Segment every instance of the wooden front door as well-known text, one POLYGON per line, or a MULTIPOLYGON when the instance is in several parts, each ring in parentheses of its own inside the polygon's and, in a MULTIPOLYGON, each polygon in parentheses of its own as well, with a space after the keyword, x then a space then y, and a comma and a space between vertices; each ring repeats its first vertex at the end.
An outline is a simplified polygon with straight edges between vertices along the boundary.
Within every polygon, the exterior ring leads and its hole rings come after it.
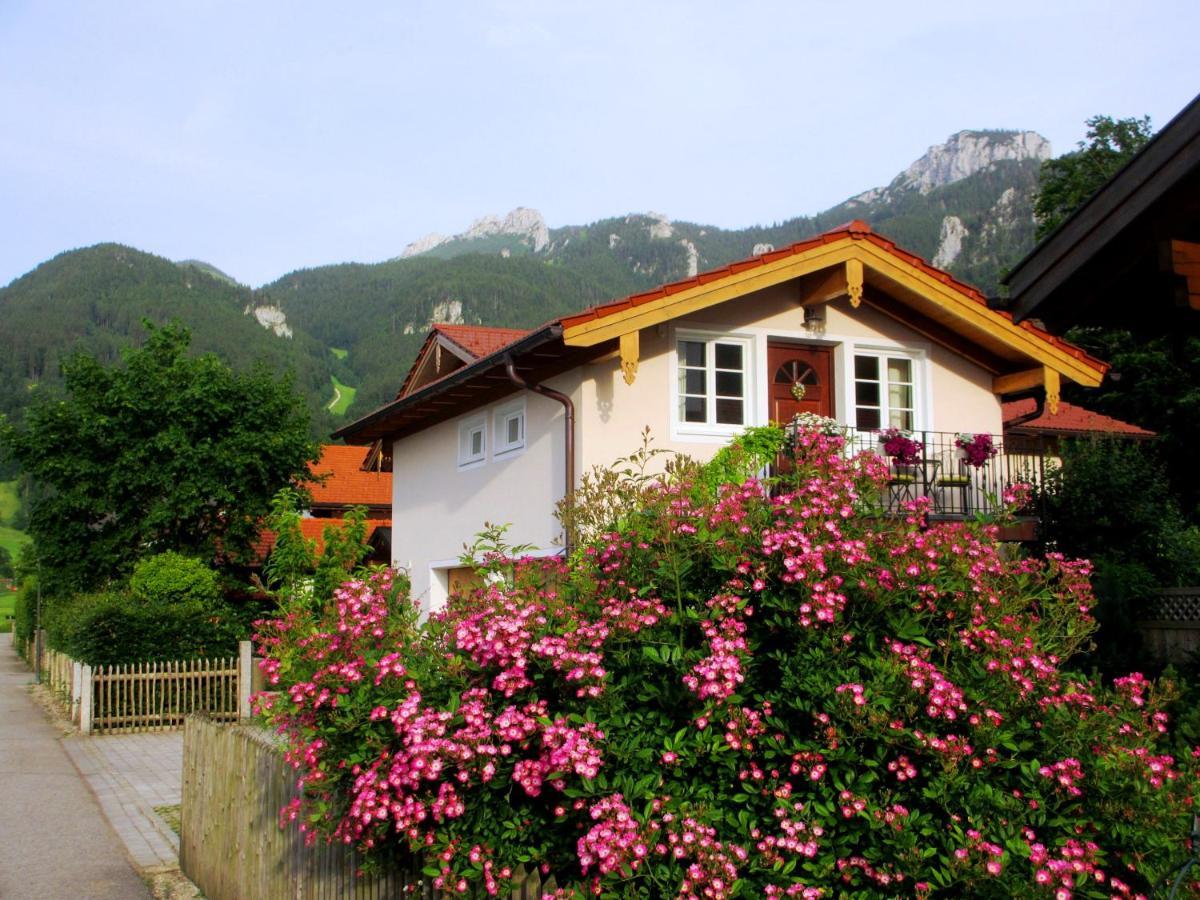
POLYGON ((834 416, 832 372, 832 349, 824 346, 768 343, 768 363, 771 421, 787 424, 798 413, 809 412, 828 417, 834 416), (803 388, 801 399, 796 399, 796 384, 803 388))

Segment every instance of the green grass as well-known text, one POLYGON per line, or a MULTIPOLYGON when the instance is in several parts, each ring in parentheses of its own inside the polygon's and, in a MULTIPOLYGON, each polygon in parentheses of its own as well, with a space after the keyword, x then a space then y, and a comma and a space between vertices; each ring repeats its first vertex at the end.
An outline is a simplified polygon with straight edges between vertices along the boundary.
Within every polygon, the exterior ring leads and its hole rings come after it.
POLYGON ((330 347, 330 351, 334 356, 340 360, 346 359, 348 355, 348 349, 330 347))
POLYGON ((16 592, 11 591, 8 587, 7 581, 0 580, 0 633, 6 633, 12 630, 11 619, 14 615, 14 611, 16 598, 16 592))
POLYGON ((331 380, 334 390, 334 397, 327 406, 328 410, 335 415, 341 416, 345 414, 355 397, 357 389, 341 383, 336 377, 331 375, 331 380))
POLYGON ((17 491, 17 481, 0 482, 0 525, 11 523, 19 508, 20 500, 17 491))
POLYGON ((0 547, 7 549, 14 559, 20 551, 20 548, 29 542, 30 538, 23 532, 8 526, 4 526, 0 525, 0 547))
POLYGON ((181 828, 181 805, 176 804, 174 805, 158 806, 153 808, 155 813, 179 836, 181 828))

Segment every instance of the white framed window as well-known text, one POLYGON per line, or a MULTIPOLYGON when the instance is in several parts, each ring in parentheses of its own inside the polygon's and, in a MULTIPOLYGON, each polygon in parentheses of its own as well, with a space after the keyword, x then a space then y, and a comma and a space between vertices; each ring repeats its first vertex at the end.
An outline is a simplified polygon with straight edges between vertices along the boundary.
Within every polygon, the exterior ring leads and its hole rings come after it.
POLYGON ((486 461, 487 449, 487 415, 480 415, 465 420, 459 424, 459 443, 458 464, 460 468, 467 468, 481 465, 486 461))
POLYGON ((679 432, 731 433, 740 430, 751 422, 751 341, 744 338, 680 332, 676 336, 676 357, 677 375, 674 419, 679 432))
POLYGON ((526 439, 526 409, 524 400, 497 408, 493 414, 494 428, 494 456, 499 456, 516 452, 524 448, 526 439))
POLYGON ((860 430, 895 428, 906 431, 914 430, 918 417, 917 397, 918 371, 918 360, 911 356, 885 351, 872 351, 856 350, 853 361, 854 392, 854 425, 860 430))

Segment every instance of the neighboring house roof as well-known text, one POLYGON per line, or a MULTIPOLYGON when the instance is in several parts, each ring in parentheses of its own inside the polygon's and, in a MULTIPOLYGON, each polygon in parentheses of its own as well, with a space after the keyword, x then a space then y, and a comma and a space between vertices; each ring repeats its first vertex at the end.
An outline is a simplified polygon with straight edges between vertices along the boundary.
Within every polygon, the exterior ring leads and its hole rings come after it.
POLYGON ((1198 95, 1115 175, 1013 268, 1003 281, 1010 287, 1009 307, 1018 321, 1035 316, 1059 325, 1088 322, 1103 317, 1128 322, 1154 315, 1170 315, 1179 301, 1185 309, 1200 310, 1200 122, 1200 99, 1198 95))
POLYGON ((459 324, 443 324, 439 323, 432 326, 433 330, 439 332, 471 354, 475 358, 483 357, 509 344, 528 333, 529 329, 521 329, 459 324))
MULTIPOLYGON (((865 222, 855 221, 808 240, 549 322, 495 348, 490 352, 432 380, 416 384, 414 377, 422 362, 417 358, 399 398, 337 431, 334 435, 360 444, 412 433, 513 392, 514 384, 505 368, 511 364, 521 378, 533 384, 607 353, 617 342, 627 380, 636 376, 639 330, 788 281, 801 280, 808 303, 850 295, 852 303, 865 302, 935 341, 951 347, 998 377, 996 393, 1009 394, 1060 374, 1086 386, 1098 386, 1109 366, 1077 347, 1028 322, 1015 325, 1008 314, 990 308, 983 294, 873 232, 865 222)), ((426 349, 441 340, 454 340, 435 329, 426 340, 426 349)))
POLYGON ((1035 411, 1037 407, 1034 397, 1002 403, 1002 416, 1005 429, 1028 433, 1083 436, 1088 435, 1097 436, 1104 435, 1136 439, 1154 437, 1156 432, 1065 402, 1060 402, 1058 414, 1051 416, 1044 410, 1034 419, 1023 419, 1035 411))
POLYGON ((392 476, 389 472, 363 471, 364 461, 369 448, 360 446, 322 445, 320 459, 309 467, 313 474, 322 480, 308 484, 314 507, 391 506, 392 476))
POLYGON ((475 325, 435 323, 420 348, 396 396, 401 397, 415 389, 437 380, 454 369, 495 352, 527 334, 528 330, 475 325), (444 366, 438 357, 441 349, 447 350, 458 361, 445 360, 452 365, 444 366))
MULTIPOLYGON (((338 529, 345 527, 345 520, 340 518, 303 518, 299 521, 303 538, 316 542, 316 554, 321 554, 324 549, 324 532, 327 527, 338 529)), ((259 566, 266 561, 274 547, 277 537, 275 532, 265 529, 259 533, 253 548, 253 558, 259 566)), ((370 544, 377 530, 388 529, 390 533, 391 519, 366 520, 366 540, 370 544)))

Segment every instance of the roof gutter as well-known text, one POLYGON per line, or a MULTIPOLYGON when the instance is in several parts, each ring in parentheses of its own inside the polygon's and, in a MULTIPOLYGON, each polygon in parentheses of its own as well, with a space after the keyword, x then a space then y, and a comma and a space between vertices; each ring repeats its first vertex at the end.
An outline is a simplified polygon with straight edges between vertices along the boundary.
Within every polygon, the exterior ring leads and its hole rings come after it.
MULTIPOLYGON (((540 384, 531 384, 518 374, 511 355, 507 355, 504 360, 506 372, 511 382, 519 387, 552 399, 564 406, 564 469, 565 475, 564 496, 564 504, 570 504, 575 482, 574 469, 575 450, 574 445, 575 423, 575 410, 573 402, 568 395, 540 384)), ((569 525, 564 522, 564 544, 565 556, 569 557, 572 551, 569 525)))

